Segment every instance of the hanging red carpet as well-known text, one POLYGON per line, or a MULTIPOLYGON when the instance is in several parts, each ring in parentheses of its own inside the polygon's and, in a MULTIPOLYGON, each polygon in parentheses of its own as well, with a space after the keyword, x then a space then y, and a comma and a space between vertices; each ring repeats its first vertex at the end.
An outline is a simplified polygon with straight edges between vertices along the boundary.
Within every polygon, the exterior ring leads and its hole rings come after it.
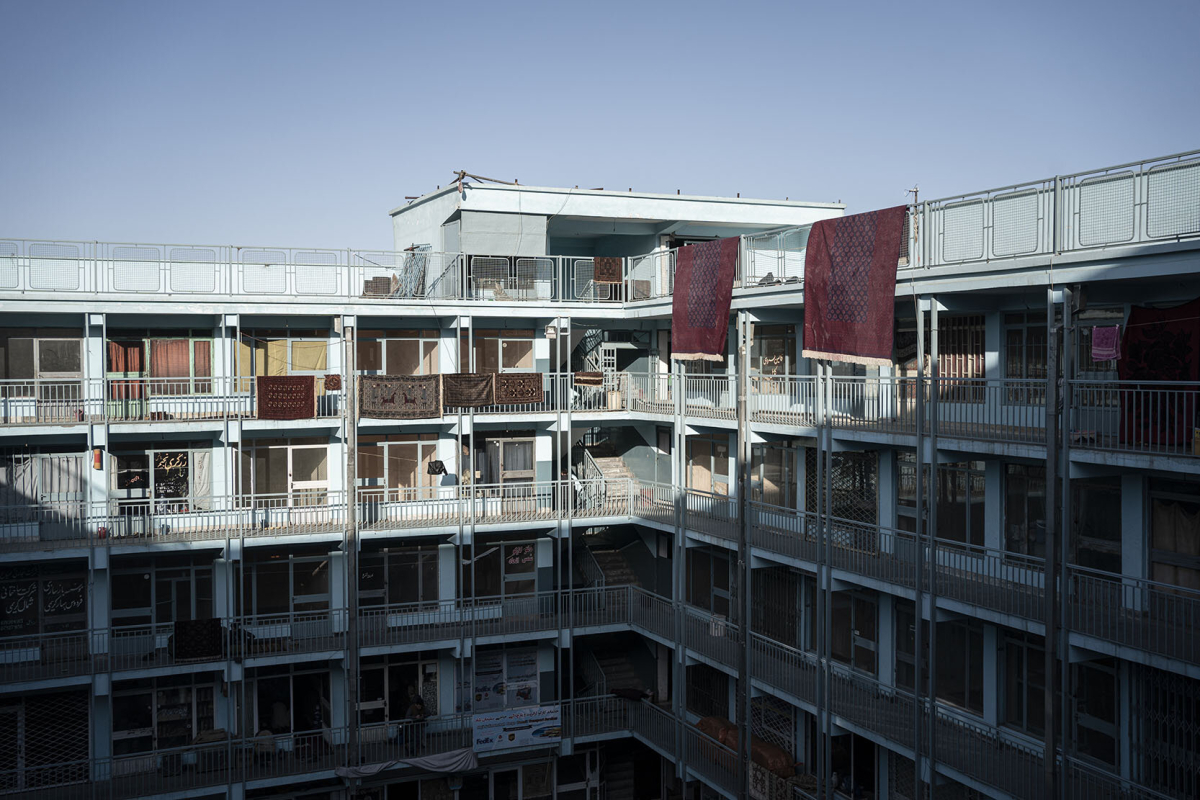
POLYGON ((724 361, 731 299, 739 248, 739 238, 732 237, 679 248, 677 253, 672 310, 672 359, 724 361))
POLYGON ((387 419, 414 419, 437 418, 442 416, 441 375, 421 376, 364 376, 360 378, 359 413, 362 418, 387 419))
POLYGON ((1196 424, 1197 394, 1194 382, 1200 380, 1200 298, 1188 303, 1165 309, 1134 306, 1131 310, 1120 348, 1122 358, 1117 362, 1120 381, 1177 382, 1179 386, 1123 386, 1121 393, 1120 441, 1141 448, 1168 446, 1185 447, 1191 444, 1196 424))
POLYGON ((258 419, 285 420, 310 419, 316 417, 315 382, 314 376, 307 375, 297 376, 260 376, 256 377, 257 401, 257 415, 258 419))
POLYGON ((882 210, 819 221, 812 226, 807 245, 804 280, 804 357, 885 366, 892 364, 895 287, 896 274, 904 233, 905 205, 882 210))

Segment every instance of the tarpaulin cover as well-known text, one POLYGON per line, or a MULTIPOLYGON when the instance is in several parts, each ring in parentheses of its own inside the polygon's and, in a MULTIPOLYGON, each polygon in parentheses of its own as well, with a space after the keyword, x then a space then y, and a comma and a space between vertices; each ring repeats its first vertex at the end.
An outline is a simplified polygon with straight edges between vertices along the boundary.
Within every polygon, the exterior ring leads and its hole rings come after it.
POLYGON ((425 771, 446 773, 465 772, 472 771, 478 767, 478 758, 470 747, 427 756, 393 760, 354 767, 338 767, 335 771, 340 778, 368 778, 388 770, 410 766, 425 771))

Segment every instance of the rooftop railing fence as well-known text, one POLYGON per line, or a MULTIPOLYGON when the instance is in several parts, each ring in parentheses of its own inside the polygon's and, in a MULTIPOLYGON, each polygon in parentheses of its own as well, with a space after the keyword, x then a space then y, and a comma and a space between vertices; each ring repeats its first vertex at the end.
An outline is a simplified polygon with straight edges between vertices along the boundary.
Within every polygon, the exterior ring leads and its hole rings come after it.
MULTIPOLYGON (((286 296, 297 302, 364 301, 546 303, 621 303, 666 298, 672 295, 676 251, 665 249, 624 258, 622 284, 596 283, 593 258, 570 256, 524 256, 435 252, 419 248, 402 251, 0 239, 0 293, 63 293, 130 295, 206 296, 244 301, 286 296)), ((899 270, 984 263, 1042 255, 1092 251, 1177 241, 1200 236, 1200 150, 922 202, 910 208, 909 233, 916 236, 916 258, 902 253, 899 270)), ((809 224, 743 235, 735 286, 744 289, 770 285, 801 287, 809 224)))

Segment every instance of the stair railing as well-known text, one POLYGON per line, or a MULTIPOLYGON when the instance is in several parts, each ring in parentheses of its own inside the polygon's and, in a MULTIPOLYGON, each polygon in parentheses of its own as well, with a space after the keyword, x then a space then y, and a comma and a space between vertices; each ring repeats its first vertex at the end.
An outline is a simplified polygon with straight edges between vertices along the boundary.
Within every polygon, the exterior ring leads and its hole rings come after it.
POLYGON ((606 577, 590 548, 586 547, 581 547, 576 550, 580 554, 577 559, 577 567, 587 586, 593 586, 602 588, 606 587, 606 577))

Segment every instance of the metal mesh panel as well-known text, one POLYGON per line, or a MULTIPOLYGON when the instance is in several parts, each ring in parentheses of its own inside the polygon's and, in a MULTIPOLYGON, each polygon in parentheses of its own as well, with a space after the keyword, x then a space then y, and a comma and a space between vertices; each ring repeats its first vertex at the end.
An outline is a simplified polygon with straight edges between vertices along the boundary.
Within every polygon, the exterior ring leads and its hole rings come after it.
POLYGON ((1131 240, 1134 232, 1134 173, 1124 173, 1119 175, 1098 177, 1081 182, 1078 189, 1079 197, 1079 242, 1083 247, 1131 240))
POLYGON ((782 748, 790 753, 795 754, 795 708, 786 702, 772 696, 760 696, 751 699, 751 718, 753 735, 782 748))
POLYGON ((591 300, 608 300, 611 295, 611 284, 595 284, 594 279, 594 261, 590 259, 578 259, 574 262, 575 294, 576 299, 591 300))
POLYGON ((169 277, 170 281, 170 290, 174 292, 199 293, 213 293, 216 289, 216 251, 208 248, 172 248, 168 254, 170 265, 169 277))
POLYGON ((286 290, 286 256, 283 251, 275 250, 246 249, 241 251, 241 262, 247 266, 243 268, 243 290, 248 293, 261 294, 283 294, 286 290))
POLYGON ((286 289, 286 268, 282 265, 246 265, 243 269, 243 289, 246 293, 261 294, 283 294, 286 289))
POLYGON ((510 267, 508 258, 498 257, 471 257, 471 273, 473 285, 477 293, 483 293, 483 297, 488 298, 488 292, 493 299, 508 299, 513 287, 510 281, 510 267))
POLYGON ((1200 232, 1200 160, 1160 166, 1150 170, 1147 177, 1147 232, 1150 237, 1166 237, 1200 232))
POLYGON ((1200 751, 1200 682, 1157 669, 1141 668, 1134 684, 1133 714, 1136 732, 1131 738, 1133 750, 1132 766, 1138 781, 1173 797, 1200 797, 1200 763, 1194 755, 1200 751))
POLYGON ((45 789, 51 786, 86 781, 88 777, 89 738, 88 691, 80 691, 36 694, 0 699, 0 772, 3 776, 0 791, 27 789, 45 789))
POLYGON ((542 299, 547 300, 551 299, 554 271, 554 259, 540 257, 536 258, 519 258, 515 261, 517 286, 523 299, 542 299))
POLYGON ((118 291, 143 292, 157 292, 160 287, 160 270, 161 254, 157 247, 131 246, 119 246, 112 249, 112 264, 113 288, 118 291))
POLYGON ((1035 252, 1038 247, 1038 193, 1034 191, 1023 191, 993 198, 992 203, 993 225, 993 253, 997 256, 1004 256, 1035 252))
POLYGON ((45 243, 29 245, 30 267, 30 287, 36 289, 63 290, 79 290, 79 266, 80 250, 78 245, 45 243))
MULTIPOLYGON (((807 243, 811 228, 786 232, 781 235, 781 241, 783 253, 783 268, 781 277, 785 279, 793 277, 802 278, 806 253, 807 243)), ((902 255, 906 255, 907 237, 904 237, 902 247, 902 255)))
MULTIPOLYGON (((878 501, 878 454, 874 452, 843 452, 832 454, 832 471, 830 477, 832 484, 832 512, 835 517, 873 525, 877 523, 878 501)), ((806 510, 815 513, 817 492, 822 490, 816 479, 818 451, 814 448, 806 448, 806 510)))
POLYGON ((943 235, 942 248, 942 256, 944 261, 963 261, 983 258, 983 204, 980 199, 946 206, 942 210, 943 235))
POLYGON ((339 262, 339 254, 333 251, 297 251, 293 254, 292 263, 300 265, 337 265, 339 262))
POLYGON ((302 295, 335 295, 338 291, 338 271, 336 266, 299 265, 295 267, 295 285, 296 293, 302 295))
POLYGON ((245 249, 240 251, 241 255, 241 262, 247 264, 266 264, 266 265, 287 263, 287 255, 281 250, 245 249))
POLYGON ((18 265, 16 257, 19 252, 18 246, 12 242, 0 242, 0 287, 7 288, 17 288, 19 284, 19 276, 18 265))
POLYGON ((659 260, 664 257, 657 254, 651 254, 639 257, 633 257, 629 259, 629 300, 644 300, 658 295, 659 279, 659 260))
POLYGON ((756 569, 751 583, 752 601, 752 629, 790 647, 799 647, 799 617, 801 598, 800 590, 801 576, 786 567, 756 569))

